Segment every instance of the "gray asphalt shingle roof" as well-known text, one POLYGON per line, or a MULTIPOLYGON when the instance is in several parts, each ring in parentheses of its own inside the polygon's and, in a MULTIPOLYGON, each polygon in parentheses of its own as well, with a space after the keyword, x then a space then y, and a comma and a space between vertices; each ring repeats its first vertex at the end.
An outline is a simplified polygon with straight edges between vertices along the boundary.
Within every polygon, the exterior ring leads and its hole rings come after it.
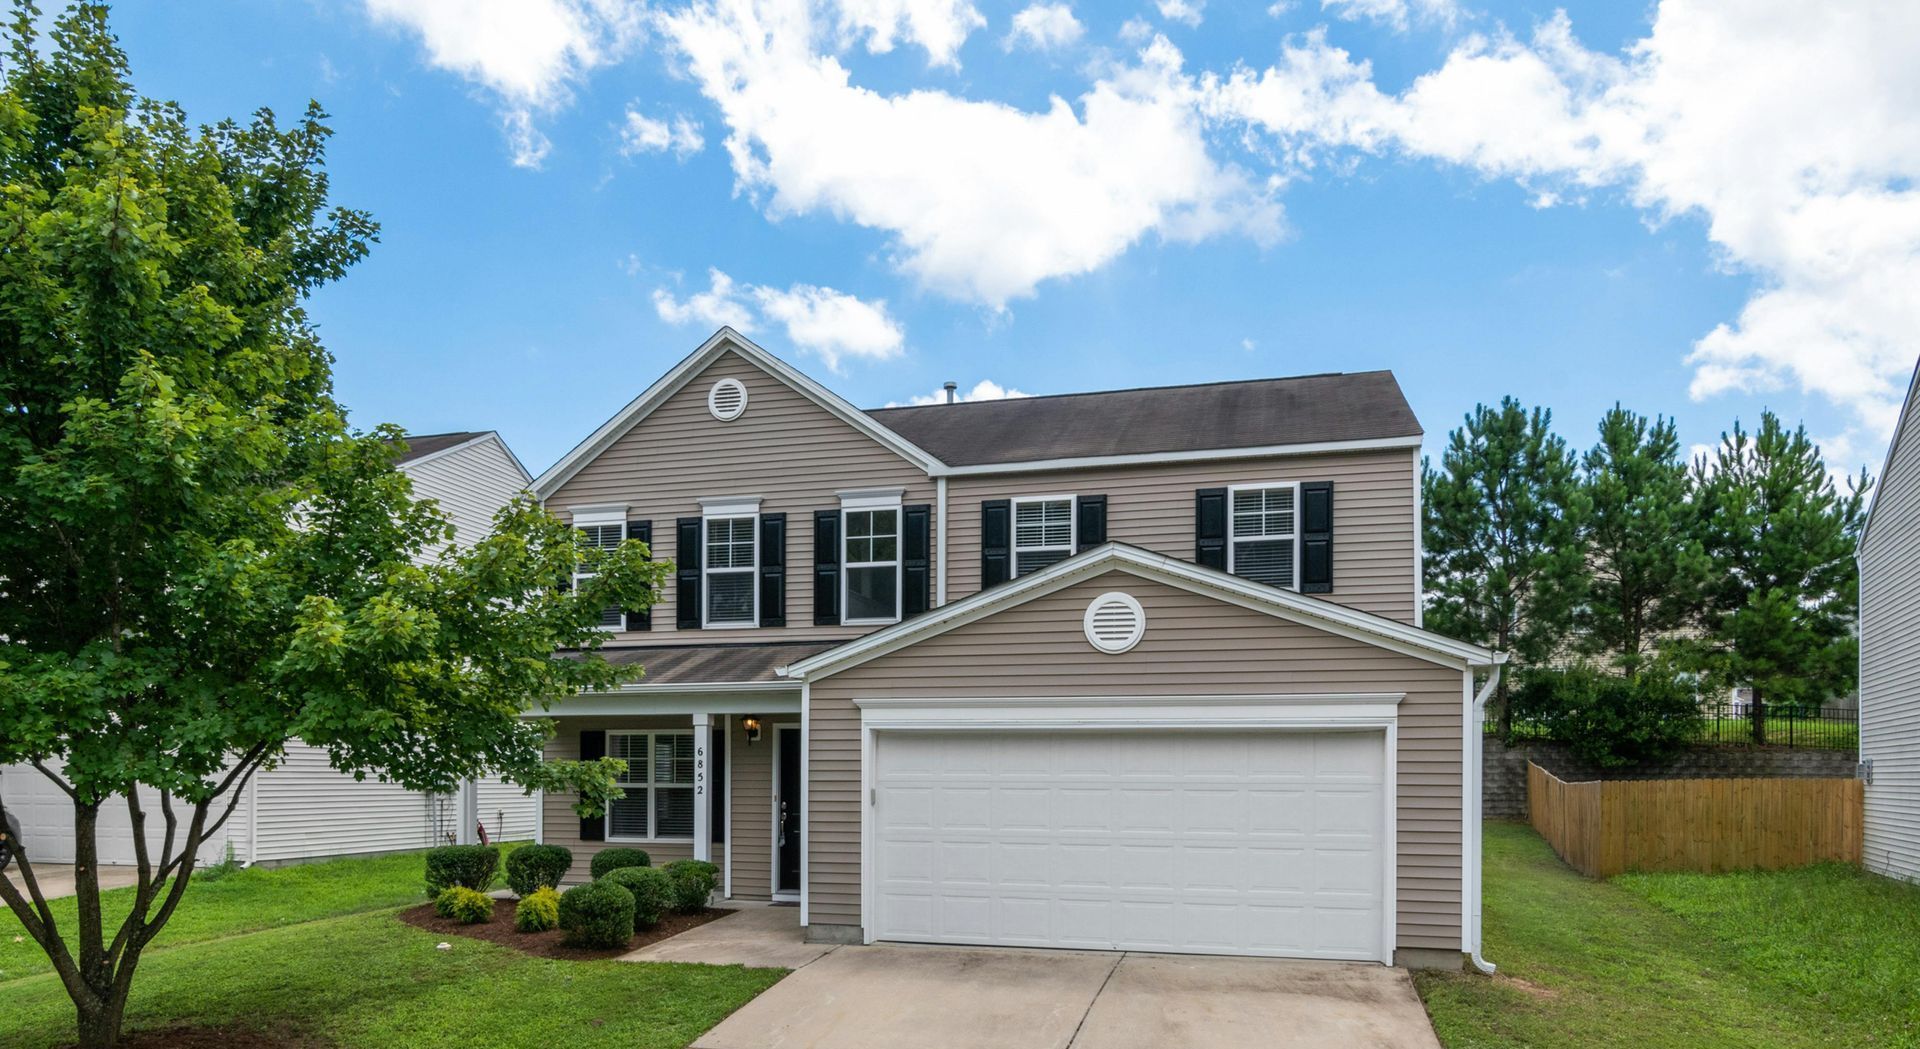
POLYGON ((774 670, 841 645, 845 642, 816 642, 726 643, 700 645, 636 645, 604 646, 599 651, 608 662, 618 665, 640 664, 647 672, 635 684, 656 685, 769 682, 779 680, 774 670))
POLYGON ((408 435, 404 438, 406 450, 397 456, 395 463, 406 463, 467 442, 482 436, 489 431, 471 431, 424 435, 408 435))

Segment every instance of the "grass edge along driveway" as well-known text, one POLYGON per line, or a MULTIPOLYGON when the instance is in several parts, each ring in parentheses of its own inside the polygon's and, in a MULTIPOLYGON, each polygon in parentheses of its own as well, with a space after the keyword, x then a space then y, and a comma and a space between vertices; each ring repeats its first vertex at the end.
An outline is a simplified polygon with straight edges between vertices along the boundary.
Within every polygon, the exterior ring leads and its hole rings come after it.
POLYGON ((1835 864, 1794 871, 1712 875, 1631 875, 1600 883, 1573 873, 1525 824, 1489 821, 1486 828, 1485 955, 1501 967, 1496 977, 1419 973, 1415 980, 1443 1043, 1451 1049, 1594 1047, 1664 1049, 1732 1047, 1873 1046, 1920 1047, 1920 890, 1835 864))

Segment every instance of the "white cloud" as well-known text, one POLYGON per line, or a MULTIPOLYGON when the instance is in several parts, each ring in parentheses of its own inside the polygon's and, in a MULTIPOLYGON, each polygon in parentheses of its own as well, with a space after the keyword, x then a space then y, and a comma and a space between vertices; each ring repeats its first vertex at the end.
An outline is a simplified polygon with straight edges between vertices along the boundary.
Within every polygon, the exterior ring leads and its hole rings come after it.
MULTIPOLYGON (((1736 317, 1699 337, 1689 356, 1694 397, 1796 385, 1847 410, 1870 443, 1888 434, 1920 329, 1920 128, 1905 100, 1920 96, 1920 5, 1882 2, 1843 18, 1822 7, 1788 4, 1720 6, 1699 0, 1664 0, 1648 36, 1616 56, 1584 48, 1563 13, 1538 26, 1530 39, 1475 36, 1399 95, 1378 91, 1369 67, 1313 35, 1289 43, 1276 66, 1208 80, 1206 109, 1216 120, 1245 122, 1270 134, 1280 156, 1299 166, 1342 148, 1439 160, 1522 183, 1536 206, 1583 199, 1598 188, 1618 188, 1655 220, 1697 215, 1727 268, 1754 276, 1759 286, 1736 317)), ((1836 446, 1860 437, 1850 432, 1828 439, 1836 446)))
POLYGON ((1405 31, 1413 20, 1450 27, 1463 16, 1456 0, 1321 0, 1322 9, 1346 21, 1367 21, 1405 31))
POLYGON ((892 51, 898 39, 919 45, 927 53, 929 65, 957 67, 959 50, 973 30, 986 25, 986 21, 969 0, 838 0, 838 25, 843 39, 856 40, 864 37, 867 49, 874 54, 892 51))
POLYGON ((1123 22, 1118 32, 1120 39, 1130 44, 1141 45, 1145 43, 1156 35, 1153 25, 1141 17, 1132 17, 1123 22))
POLYGON ((571 84, 589 70, 619 59, 639 39, 642 8, 625 0, 363 0, 375 22, 403 27, 420 36, 430 64, 490 89, 502 105, 504 126, 516 165, 537 167, 551 145, 534 125, 534 114, 561 104, 569 97, 571 84))
POLYGON ((1074 15, 1070 6, 1063 3, 1034 3, 1013 15, 1011 30, 1004 43, 1009 50, 1020 43, 1040 51, 1047 51, 1071 45, 1082 37, 1084 28, 1074 15))
POLYGON ((706 144, 699 125, 684 115, 675 115, 670 121, 648 117, 631 107, 626 112, 625 121, 620 130, 621 153, 626 156, 671 150, 677 158, 683 159, 699 152, 706 144))
MULTIPOLYGON (((1003 386, 991 380, 982 379, 969 390, 962 392, 957 391, 957 399, 962 402, 987 401, 1030 397, 1027 393, 1003 386)), ((911 396, 907 402, 889 402, 885 407, 924 406, 946 403, 946 393, 944 389, 928 394, 911 396)))
POLYGON ((1180 22, 1191 27, 1196 27, 1201 24, 1206 0, 1156 0, 1156 7, 1162 17, 1170 21, 1180 22))
POLYGON ((816 354, 836 373, 845 359, 887 360, 904 352, 905 329, 888 313, 885 300, 867 300, 830 288, 798 283, 785 289, 738 283, 718 268, 709 270, 710 288, 681 300, 667 288, 657 288, 651 295, 658 316, 669 324, 716 328, 725 325, 747 334, 765 325, 780 325, 793 345, 816 354))
POLYGON ((1232 232, 1271 242, 1280 232, 1280 210, 1263 187, 1212 157, 1179 52, 1160 38, 1141 51, 1137 63, 1107 69, 1074 105, 1057 97, 1040 112, 923 89, 891 96, 855 85, 839 60, 811 49, 808 10, 799 2, 730 0, 666 16, 659 23, 683 54, 688 74, 717 106, 730 131, 726 143, 740 186, 767 195, 763 206, 771 216, 825 213, 891 234, 900 265, 929 288, 996 308, 1033 292, 1040 281, 1094 271, 1148 235, 1193 241, 1232 232))

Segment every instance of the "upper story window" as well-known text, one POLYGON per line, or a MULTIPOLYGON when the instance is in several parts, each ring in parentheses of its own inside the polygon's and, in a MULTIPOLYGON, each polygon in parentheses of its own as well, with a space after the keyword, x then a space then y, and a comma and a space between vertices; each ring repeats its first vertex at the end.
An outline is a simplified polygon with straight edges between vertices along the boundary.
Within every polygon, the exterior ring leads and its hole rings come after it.
POLYGON ((694 738, 692 732, 607 732, 607 754, 624 762, 626 767, 617 778, 625 796, 613 800, 607 808, 605 838, 610 841, 633 840, 692 839, 694 827, 694 738))
POLYGON ((758 620, 756 573, 758 562, 756 514, 705 517, 703 561, 705 625, 709 627, 754 626, 758 620))
MULTIPOLYGON (((624 508, 611 511, 575 511, 572 516, 576 529, 581 532, 586 546, 609 551, 619 546, 626 537, 624 508)), ((625 614, 619 606, 602 609, 597 626, 602 630, 617 631, 625 628, 625 614)), ((573 581, 576 588, 584 581, 597 575, 585 564, 578 564, 573 574, 573 581)))
POLYGON ((842 622, 846 624, 893 623, 901 618, 900 554, 901 508, 896 504, 887 507, 843 509, 843 561, 844 597, 842 622))
POLYGON ((1071 556, 1075 549, 1074 496, 1066 495, 1013 499, 1012 504, 1013 528, 1013 576, 1019 576, 1033 572, 1071 556))
POLYGON ((1298 544, 1299 540, 1298 485, 1293 483, 1230 488, 1230 528, 1228 548, 1228 572, 1251 580, 1290 589, 1298 589, 1298 544))

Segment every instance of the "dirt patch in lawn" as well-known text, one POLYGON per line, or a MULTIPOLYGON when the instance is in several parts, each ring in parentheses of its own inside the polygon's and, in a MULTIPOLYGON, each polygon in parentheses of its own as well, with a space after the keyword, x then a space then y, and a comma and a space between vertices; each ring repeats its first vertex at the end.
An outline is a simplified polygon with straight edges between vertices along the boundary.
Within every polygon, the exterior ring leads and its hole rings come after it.
POLYGON ((461 924, 439 916, 431 903, 401 911, 399 917, 405 923, 434 932, 483 940, 542 957, 575 960, 598 960, 618 957, 733 913, 730 909, 711 908, 692 914, 673 913, 665 916, 654 928, 635 934, 624 947, 612 949, 592 949, 569 946, 562 942, 563 932, 556 930, 539 933, 522 933, 515 928, 515 900, 495 900, 492 917, 484 923, 461 924))
POLYGON ((290 1035, 283 1031, 270 1033, 242 1027, 194 1027, 190 1026, 128 1032, 123 1035, 118 1044, 121 1049, 330 1049, 335 1043, 322 1039, 290 1035))

